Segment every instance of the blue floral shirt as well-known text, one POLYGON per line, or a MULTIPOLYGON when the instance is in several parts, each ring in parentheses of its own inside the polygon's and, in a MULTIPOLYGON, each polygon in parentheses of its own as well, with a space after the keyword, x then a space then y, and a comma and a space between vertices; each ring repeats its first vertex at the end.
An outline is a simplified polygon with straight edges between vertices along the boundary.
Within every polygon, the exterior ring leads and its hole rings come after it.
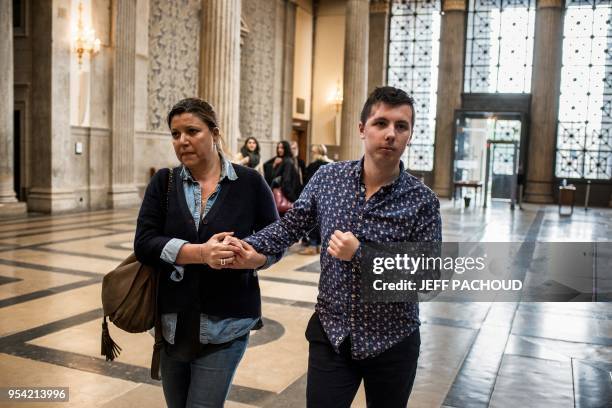
POLYGON ((274 254, 296 242, 317 223, 320 227, 322 240, 321 260, 321 272, 316 309, 325 332, 332 345, 337 351, 342 342, 350 335, 352 356, 357 360, 377 356, 408 336, 420 325, 418 303, 366 303, 361 300, 360 248, 350 262, 337 259, 329 255, 326 250, 331 236, 336 229, 344 232, 351 231, 360 242, 424 242, 441 241, 441 223, 438 200, 435 194, 416 178, 406 172, 401 161, 399 176, 390 184, 383 187, 366 200, 366 190, 362 180, 363 159, 359 161, 349 161, 330 164, 319 169, 307 185, 293 207, 283 218, 246 239, 259 253, 274 254))

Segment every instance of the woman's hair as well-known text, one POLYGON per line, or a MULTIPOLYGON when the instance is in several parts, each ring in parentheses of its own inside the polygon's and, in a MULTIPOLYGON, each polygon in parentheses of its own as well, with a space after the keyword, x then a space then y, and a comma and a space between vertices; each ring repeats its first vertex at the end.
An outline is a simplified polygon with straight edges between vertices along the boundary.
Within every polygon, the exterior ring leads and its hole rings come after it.
POLYGON ((287 141, 282 141, 277 144, 277 155, 278 153, 278 144, 282 145, 283 147, 284 152, 282 157, 294 158, 293 157, 293 155, 291 149, 290 143, 287 141))
POLYGON ((321 144, 314 144, 311 149, 315 151, 315 155, 319 157, 322 156, 326 156, 327 154, 327 149, 325 145, 321 144))
POLYGON ((260 153, 260 146, 256 138, 252 137, 248 137, 245 141, 243 146, 241 150, 248 150, 247 144, 248 144, 250 140, 251 140, 255 141, 256 145, 254 152, 258 154, 260 153))
POLYGON ((171 128, 171 124, 173 117, 185 113, 190 113, 198 117, 202 122, 206 124, 210 131, 214 134, 214 130, 217 129, 218 133, 218 137, 215 142, 218 151, 222 152, 222 147, 223 141, 218 124, 217 115, 212 105, 200 98, 185 98, 176 103, 169 112, 167 116, 167 123, 169 128, 171 128))
POLYGON ((327 157, 327 149, 325 145, 321 144, 313 144, 311 150, 314 151, 314 152, 311 159, 313 161, 321 160, 325 161, 330 162, 332 161, 327 157))

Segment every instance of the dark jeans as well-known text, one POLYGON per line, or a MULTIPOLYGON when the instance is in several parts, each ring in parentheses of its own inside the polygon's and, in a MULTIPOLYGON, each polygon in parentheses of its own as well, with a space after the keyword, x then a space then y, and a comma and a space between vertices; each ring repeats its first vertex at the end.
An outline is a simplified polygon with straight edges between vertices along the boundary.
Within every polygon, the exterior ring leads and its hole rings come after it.
POLYGON ((165 347, 162 351, 161 356, 161 371, 163 391, 168 408, 223 408, 232 380, 239 362, 244 354, 248 343, 249 333, 228 343, 218 345, 210 344, 203 346, 200 354, 189 362, 169 355, 165 347))
POLYGON ((420 336, 418 327, 411 335, 380 355, 362 360, 352 359, 350 352, 350 337, 341 344, 339 355, 334 351, 322 327, 316 312, 310 320, 306 332, 306 336, 309 342, 309 356, 307 380, 307 407, 316 408, 349 408, 363 379, 368 408, 405 408, 412 389, 416 371, 420 345, 420 336))

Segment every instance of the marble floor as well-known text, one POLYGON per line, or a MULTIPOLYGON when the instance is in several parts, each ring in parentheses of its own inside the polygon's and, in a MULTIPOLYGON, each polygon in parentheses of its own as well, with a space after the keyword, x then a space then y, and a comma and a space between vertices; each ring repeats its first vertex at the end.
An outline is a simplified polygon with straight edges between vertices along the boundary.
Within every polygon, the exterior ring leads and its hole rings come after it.
MULTIPOLYGON (((152 340, 149 334, 126 334, 111 326, 112 335, 123 350, 116 362, 108 363, 99 355, 101 310, 100 295, 102 276, 130 253, 135 226, 136 209, 44 216, 0 221, 0 387, 69 387, 69 402, 47 404, 53 407, 164 407, 160 384, 150 379, 148 370, 152 340)), ((428 302, 421 305, 422 345, 418 371, 409 407, 612 407, 612 303, 523 303, 519 302, 461 303, 428 302)), ((308 348, 303 332, 316 300, 319 271, 318 257, 298 255, 294 247, 282 261, 260 274, 265 327, 254 334, 234 381, 226 407, 304 407, 308 348)), ((510 211, 506 203, 497 203, 488 209, 462 208, 445 200, 442 204, 444 240, 477 242, 588 241, 612 241, 612 209, 575 209, 573 217, 560 217, 555 206, 525 205, 523 210, 510 211)), ((365 407, 364 392, 360 390, 352 406, 365 407)), ((527 268, 539 255, 527 248, 527 268)), ((15 407, 42 406, 38 403, 13 403, 15 407)), ((0 406, 11 406, 10 402, 0 401, 0 406)))

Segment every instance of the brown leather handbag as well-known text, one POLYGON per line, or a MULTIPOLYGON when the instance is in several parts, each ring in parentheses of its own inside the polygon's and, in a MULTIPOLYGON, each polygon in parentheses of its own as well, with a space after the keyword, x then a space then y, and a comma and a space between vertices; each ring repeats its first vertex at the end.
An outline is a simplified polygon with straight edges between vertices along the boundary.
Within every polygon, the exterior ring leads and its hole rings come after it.
MULTIPOLYGON (((159 369, 160 353, 163 342, 160 313, 157 308, 157 301, 159 282, 159 273, 156 268, 148 265, 140 264, 133 252, 115 269, 104 276, 102 286, 102 302, 104 313, 102 328, 101 355, 105 356, 107 361, 112 361, 120 354, 121 348, 111 339, 106 318, 108 317, 118 328, 131 333, 143 332, 155 327, 155 340, 151 365, 151 378, 160 380, 159 369)), ((162 205, 165 214, 167 213, 168 199, 173 183, 173 170, 170 168, 166 197, 162 205)))

